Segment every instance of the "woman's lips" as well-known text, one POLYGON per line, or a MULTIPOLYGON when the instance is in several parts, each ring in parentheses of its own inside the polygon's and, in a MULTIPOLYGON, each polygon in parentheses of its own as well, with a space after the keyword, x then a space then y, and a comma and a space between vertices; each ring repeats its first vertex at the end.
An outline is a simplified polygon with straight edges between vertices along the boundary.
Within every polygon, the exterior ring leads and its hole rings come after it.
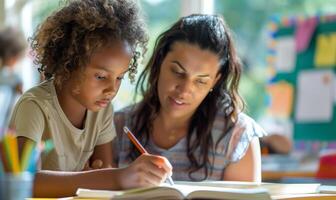
POLYGON ((187 105, 189 105, 183 101, 177 99, 172 97, 169 97, 170 104, 173 106, 178 108, 183 107, 187 105))

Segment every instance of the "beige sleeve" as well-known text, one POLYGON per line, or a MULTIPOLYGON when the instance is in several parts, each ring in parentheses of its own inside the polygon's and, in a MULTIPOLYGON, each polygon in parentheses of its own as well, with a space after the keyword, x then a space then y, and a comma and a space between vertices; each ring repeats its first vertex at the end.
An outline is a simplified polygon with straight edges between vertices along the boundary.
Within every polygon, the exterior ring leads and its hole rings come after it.
POLYGON ((102 127, 103 127, 100 131, 96 145, 99 145, 107 143, 111 141, 116 136, 116 132, 115 127, 113 121, 113 108, 111 104, 106 109, 106 115, 103 116, 103 123, 102 127))
POLYGON ((15 128, 17 137, 18 136, 22 136, 30 139, 36 142, 40 141, 44 130, 45 118, 42 110, 36 102, 29 100, 26 101, 21 101, 17 103, 14 109, 14 111, 10 121, 10 126, 15 128))

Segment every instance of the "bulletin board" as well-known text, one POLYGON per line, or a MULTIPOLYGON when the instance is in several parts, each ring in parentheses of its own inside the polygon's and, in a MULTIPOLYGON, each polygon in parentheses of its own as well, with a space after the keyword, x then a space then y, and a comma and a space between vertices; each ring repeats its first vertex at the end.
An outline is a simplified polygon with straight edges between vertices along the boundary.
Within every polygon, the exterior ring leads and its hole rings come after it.
POLYGON ((273 112, 273 114, 290 120, 292 124, 293 136, 295 140, 316 140, 325 141, 336 140, 336 53, 336 16, 314 16, 312 17, 295 17, 272 20, 269 25, 269 30, 270 38, 268 44, 269 51, 267 59, 270 78, 269 83, 269 93, 271 97, 271 104, 270 108, 273 112))

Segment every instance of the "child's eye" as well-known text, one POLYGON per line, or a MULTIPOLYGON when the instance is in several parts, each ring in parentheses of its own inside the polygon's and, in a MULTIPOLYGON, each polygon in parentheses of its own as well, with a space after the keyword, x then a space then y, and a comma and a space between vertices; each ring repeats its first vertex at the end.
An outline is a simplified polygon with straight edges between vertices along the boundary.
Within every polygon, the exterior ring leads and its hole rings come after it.
POLYGON ((117 77, 117 81, 118 80, 120 81, 124 79, 124 76, 119 76, 121 77, 117 77))
POLYGON ((95 77, 97 80, 105 80, 106 78, 107 77, 103 76, 96 74, 95 77))

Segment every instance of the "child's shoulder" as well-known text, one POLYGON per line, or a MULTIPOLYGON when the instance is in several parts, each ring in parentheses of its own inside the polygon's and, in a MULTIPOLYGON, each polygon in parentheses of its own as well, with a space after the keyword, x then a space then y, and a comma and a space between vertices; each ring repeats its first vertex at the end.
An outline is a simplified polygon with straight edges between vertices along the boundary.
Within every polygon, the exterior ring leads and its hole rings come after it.
POLYGON ((22 95, 19 99, 17 105, 23 102, 25 102, 32 101, 37 103, 38 104, 42 104, 47 102, 48 101, 52 101, 53 97, 55 94, 54 90, 52 81, 50 80, 42 82, 38 85, 31 88, 22 94, 22 95))

